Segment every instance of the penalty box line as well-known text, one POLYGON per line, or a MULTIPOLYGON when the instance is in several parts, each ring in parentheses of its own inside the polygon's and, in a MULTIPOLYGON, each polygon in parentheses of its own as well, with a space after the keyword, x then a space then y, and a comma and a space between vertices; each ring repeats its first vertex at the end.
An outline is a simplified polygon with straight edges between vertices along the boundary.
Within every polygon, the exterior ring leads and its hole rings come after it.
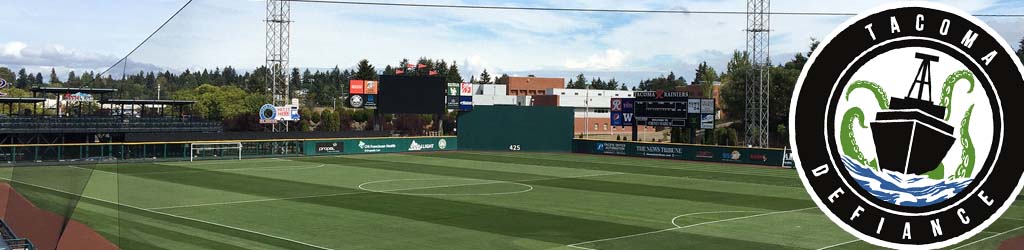
MULTIPOLYGON (((596 250, 596 249, 578 246, 581 245, 612 240, 628 238, 674 230, 690 228, 700 226, 725 222, 741 220, 771 215, 795 212, 817 208, 818 207, 809 207, 805 208, 781 211, 771 212, 739 217, 705 222, 683 226, 678 226, 671 228, 622 236, 608 238, 588 241, 571 244, 566 246, 579 249, 592 250, 596 250)), ((703 214, 709 212, 704 212, 698 213, 686 214, 688 215, 703 214)), ((673 226, 675 218, 686 216, 684 215, 673 217, 673 226)), ((749 212, 747 211, 733 211, 736 212, 749 212)))
POLYGON ((365 191, 360 191, 336 193, 316 195, 276 198, 270 198, 235 201, 196 204, 148 208, 152 210, 158 210, 182 208, 190 208, 208 206, 226 205, 252 203, 277 201, 294 200, 331 197, 373 193, 381 193, 427 189, 437 188, 482 185, 486 185, 505 182, 511 182, 513 183, 563 179, 574 179, 592 177, 627 174, 618 172, 611 172, 609 173, 595 174, 578 176, 560 177, 546 178, 525 180, 503 181, 494 181, 479 183, 438 186, 433 186, 412 188, 388 190, 378 190, 372 191, 364 189, 358 189, 365 191))
POLYGON ((278 236, 272 235, 251 230, 222 224, 193 218, 176 215, 153 210, 120 203, 83 195, 76 194, 35 184, 18 181, 0 177, 0 179, 8 181, 18 183, 65 194, 77 196, 88 199, 97 201, 144 211, 148 212, 196 222, 248 233, 254 234, 286 241, 317 249, 332 250, 332 249, 300 241, 278 236))

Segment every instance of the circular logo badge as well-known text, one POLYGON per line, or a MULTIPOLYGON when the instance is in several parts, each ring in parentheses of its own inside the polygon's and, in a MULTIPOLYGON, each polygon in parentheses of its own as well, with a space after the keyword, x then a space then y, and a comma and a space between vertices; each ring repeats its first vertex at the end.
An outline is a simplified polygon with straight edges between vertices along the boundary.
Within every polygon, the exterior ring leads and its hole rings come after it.
POLYGON ((801 179, 818 206, 833 222, 864 241, 887 248, 942 248, 958 243, 979 233, 994 222, 1010 207, 1021 190, 1024 172, 1013 155, 1024 136, 1016 129, 1015 120, 1006 118, 1024 106, 1021 87, 1024 82, 1021 63, 1002 37, 979 20, 960 11, 936 4, 913 2, 886 6, 848 20, 817 47, 798 80, 790 111, 791 142, 801 179))
POLYGON ((261 107, 259 113, 261 119, 264 120, 272 120, 276 119, 276 114, 277 114, 275 105, 270 104, 266 104, 262 106, 261 107))
POLYGON ((447 145, 447 143, 445 139, 440 139, 438 143, 438 148, 443 150, 446 149, 447 145))
POLYGON ((354 95, 349 98, 349 103, 351 107, 355 108, 359 108, 363 107, 364 103, 363 97, 360 95, 354 95))

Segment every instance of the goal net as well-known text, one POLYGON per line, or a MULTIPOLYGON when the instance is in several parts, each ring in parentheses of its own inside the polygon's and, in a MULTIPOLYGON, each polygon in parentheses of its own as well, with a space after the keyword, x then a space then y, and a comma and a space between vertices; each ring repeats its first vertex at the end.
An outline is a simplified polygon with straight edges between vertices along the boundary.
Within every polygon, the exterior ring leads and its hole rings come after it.
POLYGON ((242 160, 242 149, 243 147, 241 142, 219 142, 217 143, 194 143, 190 144, 190 161, 203 160, 242 160))

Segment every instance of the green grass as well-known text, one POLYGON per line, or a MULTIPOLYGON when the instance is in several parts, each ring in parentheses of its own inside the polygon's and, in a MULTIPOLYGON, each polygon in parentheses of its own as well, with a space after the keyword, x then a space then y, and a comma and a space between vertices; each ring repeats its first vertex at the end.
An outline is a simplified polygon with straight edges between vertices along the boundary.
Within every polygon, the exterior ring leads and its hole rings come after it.
MULTIPOLYGON (((85 191, 72 217, 88 224, 125 249, 407 249, 815 249, 855 240, 832 223, 812 204, 794 170, 693 162, 567 154, 475 152, 446 152, 442 153, 357 155, 353 156, 114 165, 30 167, 0 170, 1 177, 16 180, 15 187, 42 207, 59 212, 67 201, 78 197, 58 194, 51 190, 85 191), (89 177, 86 184, 54 181, 89 177)), ((1004 240, 1024 234, 1024 229, 1012 230, 1024 224, 1024 203, 1017 203, 1002 219, 969 242, 976 242, 962 249, 993 249, 1004 240)), ((831 248, 838 249, 874 248, 866 243, 858 241, 831 248)))

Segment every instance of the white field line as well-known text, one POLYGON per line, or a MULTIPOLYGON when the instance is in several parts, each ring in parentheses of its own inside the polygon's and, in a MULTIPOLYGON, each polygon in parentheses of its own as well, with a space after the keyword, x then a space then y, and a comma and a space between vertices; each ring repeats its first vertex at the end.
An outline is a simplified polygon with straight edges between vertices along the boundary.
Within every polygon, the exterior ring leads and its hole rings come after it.
MULTIPOLYGON (((348 192, 327 194, 277 198, 271 198, 247 200, 209 203, 186 205, 171 206, 148 208, 154 210, 172 209, 179 208, 189 208, 207 206, 225 205, 251 203, 277 201, 329 197, 362 194, 373 193, 375 191, 358 191, 354 192, 348 192)), ((614 175, 625 174, 623 173, 603 173, 601 174, 596 174, 576 176, 560 177, 512 181, 503 181, 506 182, 523 182, 549 180, 562 179, 572 179, 592 177, 614 175)), ((442 188, 446 186, 432 186, 428 187, 421 187, 402 189, 384 190, 388 192, 436 188, 442 188)), ((455 186, 466 186, 492 184, 494 183, 475 183, 473 184, 466 184, 452 185, 455 186)), ((366 190, 361 188, 359 189, 366 190)))
POLYGON ((955 250, 960 249, 967 246, 993 238, 1004 234, 1024 228, 1024 226, 1023 226, 1012 229, 993 235, 980 239, 952 249, 950 250, 955 250))
MULTIPOLYGON (((680 163, 674 162, 669 162, 664 164, 649 164, 645 167, 674 170, 684 170, 708 172, 718 173, 737 174, 762 176, 773 177, 795 177, 795 174, 779 173, 766 173, 757 171, 755 167, 748 167, 756 170, 750 171, 745 170, 743 171, 719 171, 712 168, 706 168, 684 167, 685 168, 675 167, 680 163)), ((604 162, 584 161, 588 163, 600 163, 623 166, 629 166, 631 165, 614 162, 604 162)), ((487 154, 487 153, 463 151, 459 153, 485 156, 489 156, 493 154, 487 154)), ((504 156, 517 158, 530 159, 559 160, 545 157, 539 158, 534 158, 504 155, 504 156)), ((690 161, 682 161, 685 162, 693 162, 699 164, 706 164, 713 165, 713 162, 705 163, 690 161)))
POLYGON ((419 179, 397 179, 368 182, 358 185, 358 188, 362 190, 377 193, 385 193, 411 195, 430 196, 485 196, 498 195, 515 194, 529 192, 535 188, 531 185, 509 181, 491 181, 475 183, 444 185, 420 187, 398 189, 382 190, 375 190, 363 187, 364 185, 376 183, 404 181, 435 180, 477 180, 479 179, 459 178, 423 178, 419 179), (401 193, 400 191, 424 189, 442 188, 468 186, 495 184, 500 184, 504 183, 525 186, 528 188, 524 190, 505 192, 487 193, 451 194, 445 194, 441 193, 433 194, 428 193, 424 194, 414 193, 401 193))
POLYGON ((818 249, 816 250, 821 250, 828 249, 844 245, 856 242, 861 241, 860 239, 854 239, 856 240, 851 240, 849 241, 836 244, 824 247, 818 249))
MULTIPOLYGON (((671 228, 629 235, 615 237, 595 240, 576 243, 567 246, 572 247, 583 249, 596 250, 596 249, 580 247, 578 245, 614 240, 633 237, 681 229, 683 229, 712 224, 746 219, 771 215, 794 212, 816 208, 818 207, 810 207, 798 209, 772 212, 726 219, 712 221, 688 225, 680 227, 678 226, 671 228)), ((689 215, 702 214, 711 213, 709 212, 698 213, 688 214, 689 215)), ((747 212, 745 211, 722 211, 725 212, 747 212)), ((678 216, 672 219, 675 226, 674 219, 684 216, 678 216)))
MULTIPOLYGON (((219 169, 203 169, 193 168, 194 170, 170 171, 164 171, 140 173, 132 174, 135 175, 150 175, 173 174, 189 173, 212 172, 232 172, 239 171, 237 172, 248 171, 281 171, 304 170, 321 168, 326 166, 328 164, 321 164, 314 166, 305 166, 297 167, 293 166, 277 167, 265 167, 243 168, 219 169)), ((113 175, 118 175, 118 172, 112 172, 101 170, 96 170, 74 166, 68 166, 70 167, 93 171, 113 175)))
POLYGON ((0 178, 0 179, 23 184, 57 192, 89 199, 107 203, 131 208, 153 213, 177 218, 216 226, 239 231, 255 234, 286 241, 314 248, 321 249, 330 250, 330 248, 320 246, 291 239, 259 232, 208 221, 187 217, 161 212, 125 204, 109 201, 103 199, 76 194, 68 192, 34 184, 17 181, 4 178, 0 178))

